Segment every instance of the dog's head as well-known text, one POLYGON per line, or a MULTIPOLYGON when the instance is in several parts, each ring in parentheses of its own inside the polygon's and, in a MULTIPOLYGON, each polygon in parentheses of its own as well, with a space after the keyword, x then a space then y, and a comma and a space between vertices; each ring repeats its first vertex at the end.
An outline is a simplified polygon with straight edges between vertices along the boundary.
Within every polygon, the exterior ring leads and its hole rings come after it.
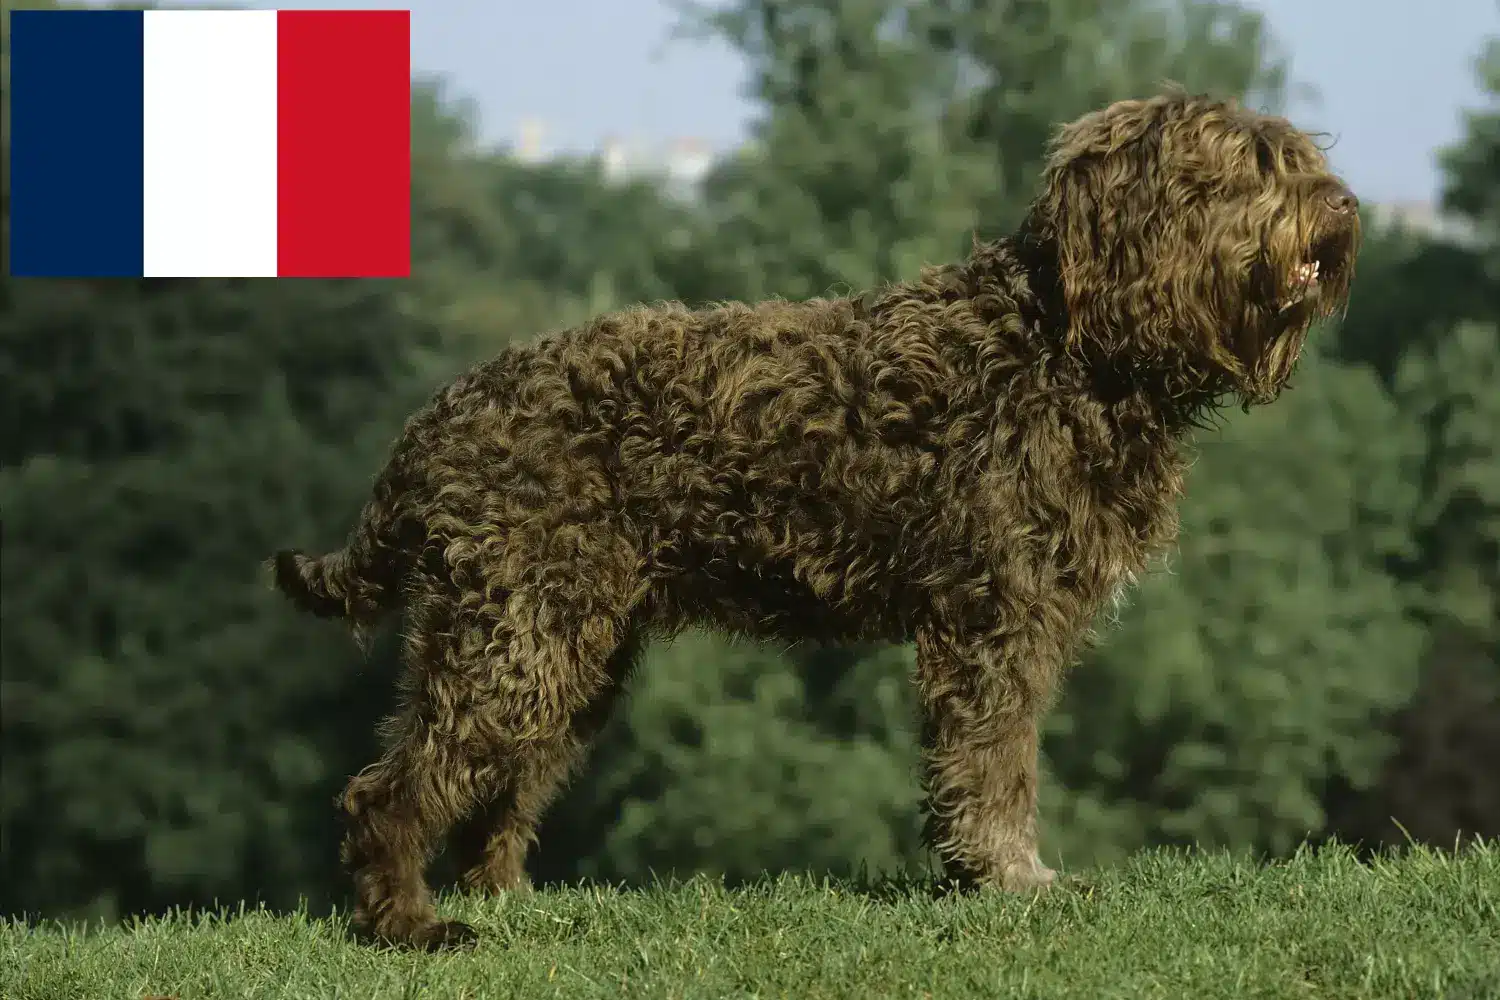
POLYGON ((1225 103, 1173 91, 1154 98, 1118 102, 1059 129, 1044 171, 1042 192, 1032 206, 1022 231, 1051 248, 1067 314, 1066 345, 1122 369, 1162 374, 1173 392, 1234 392, 1247 404, 1273 400, 1287 383, 1313 320, 1341 311, 1347 302, 1359 239, 1358 201, 1338 177, 1313 139, 1283 118, 1259 114, 1225 103))

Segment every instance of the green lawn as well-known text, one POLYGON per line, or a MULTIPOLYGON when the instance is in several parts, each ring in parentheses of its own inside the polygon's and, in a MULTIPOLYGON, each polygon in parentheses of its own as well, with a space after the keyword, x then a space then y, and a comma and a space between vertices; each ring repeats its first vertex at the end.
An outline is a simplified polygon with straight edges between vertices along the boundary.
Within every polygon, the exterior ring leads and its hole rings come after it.
POLYGON ((1115 997, 1199 1000, 1266 998, 1500 999, 1500 845, 1492 843, 1453 855, 1416 850, 1362 865, 1343 849, 1329 849, 1269 867, 1220 855, 1145 854, 1118 870, 1084 873, 1084 882, 1036 897, 976 896, 936 898, 919 886, 861 889, 789 877, 730 892, 708 879, 642 891, 585 888, 490 899, 447 896, 440 908, 475 924, 484 938, 473 952, 433 956, 376 949, 347 941, 342 923, 258 912, 143 922, 135 926, 83 929, 10 923, 0 926, 0 997, 10 1000, 81 998, 351 998, 698 997, 870 998, 875 997, 1115 997))

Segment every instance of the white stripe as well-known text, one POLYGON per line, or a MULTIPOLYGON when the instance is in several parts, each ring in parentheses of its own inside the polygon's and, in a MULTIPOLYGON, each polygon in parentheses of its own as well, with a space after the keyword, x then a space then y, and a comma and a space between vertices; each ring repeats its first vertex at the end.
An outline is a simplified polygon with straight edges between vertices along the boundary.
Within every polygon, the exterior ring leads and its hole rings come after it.
POLYGON ((277 19, 275 10, 149 10, 144 13, 144 265, 145 276, 275 276, 277 260, 277 19))

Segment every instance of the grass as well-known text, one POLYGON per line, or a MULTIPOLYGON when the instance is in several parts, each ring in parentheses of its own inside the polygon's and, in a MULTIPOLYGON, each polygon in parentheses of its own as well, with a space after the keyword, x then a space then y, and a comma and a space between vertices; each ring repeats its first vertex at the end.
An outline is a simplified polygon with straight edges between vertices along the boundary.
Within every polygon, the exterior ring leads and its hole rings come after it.
POLYGON ((1268 998, 1313 998, 1489 1000, 1500 997, 1500 844, 1492 842, 1449 854, 1417 848, 1362 864, 1344 847, 1309 851, 1268 867, 1226 855, 1146 853, 1119 869, 1085 873, 1086 883, 1027 898, 991 894, 936 899, 922 885, 891 883, 865 888, 788 876, 734 891, 704 878, 640 891, 585 887, 492 899, 446 896, 441 911, 472 922, 484 937, 473 952, 430 956, 374 948, 349 942, 343 922, 263 912, 177 916, 112 928, 0 923, 0 996, 10 1000, 85 998, 347 998, 351 1000, 568 997, 785 998, 976 997, 1202 1000, 1268 998))

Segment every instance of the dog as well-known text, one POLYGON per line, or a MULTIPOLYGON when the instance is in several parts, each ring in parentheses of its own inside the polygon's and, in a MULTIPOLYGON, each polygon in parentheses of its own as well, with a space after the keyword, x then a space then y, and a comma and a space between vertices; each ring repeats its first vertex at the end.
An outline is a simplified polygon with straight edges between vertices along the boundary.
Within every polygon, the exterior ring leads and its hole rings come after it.
POLYGON ((341 801, 348 827, 341 854, 355 877, 357 926, 380 941, 428 949, 472 942, 469 926, 439 919, 424 874, 429 856, 450 832, 470 889, 500 891, 526 886, 524 860, 541 816, 607 717, 646 640, 696 625, 787 641, 915 643, 932 841, 950 874, 973 885, 1028 891, 1053 881, 1036 850, 1038 724, 1102 607, 1175 538, 1189 435, 1223 405, 1272 402, 1292 375, 1313 322, 1345 307, 1359 243, 1358 202, 1312 138, 1283 119, 1174 89, 1147 99, 1120 101, 1060 128, 1049 150, 1037 196, 1010 237, 974 244, 967 259, 861 295, 690 308, 675 302, 622 310, 502 353, 455 379, 407 422, 345 548, 316 559, 289 549, 271 559, 277 587, 305 612, 346 621, 360 638, 404 606, 403 709, 386 723, 384 755, 350 781, 341 801))

